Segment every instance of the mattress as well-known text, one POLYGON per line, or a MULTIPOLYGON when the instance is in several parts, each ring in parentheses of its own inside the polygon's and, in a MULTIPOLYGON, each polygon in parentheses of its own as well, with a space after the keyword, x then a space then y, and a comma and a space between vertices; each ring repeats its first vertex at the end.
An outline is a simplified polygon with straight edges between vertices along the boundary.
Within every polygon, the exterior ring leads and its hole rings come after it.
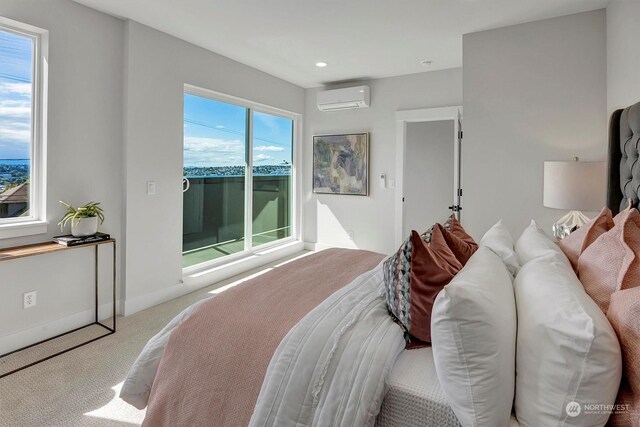
POLYGON ((437 377, 433 359, 432 348, 428 348, 406 350, 401 353, 390 375, 388 386, 389 387, 376 422, 376 427, 456 427, 461 426, 442 391, 437 377))
MULTIPOLYGON (((401 353, 390 375, 387 393, 384 398, 380 413, 377 418, 375 427, 457 427, 461 426, 442 391, 436 372, 431 347, 413 350, 406 350, 401 353)), ((512 415, 508 427, 521 427, 516 418, 512 415)))

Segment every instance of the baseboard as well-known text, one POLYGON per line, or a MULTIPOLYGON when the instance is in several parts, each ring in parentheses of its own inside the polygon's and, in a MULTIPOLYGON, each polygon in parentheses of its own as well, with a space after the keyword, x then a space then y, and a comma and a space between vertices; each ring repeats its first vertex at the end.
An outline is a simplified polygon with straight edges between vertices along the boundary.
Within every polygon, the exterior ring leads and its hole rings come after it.
POLYGON ((304 242, 304 249, 307 250, 316 251, 320 251, 332 248, 336 248, 337 247, 353 249, 353 247, 344 246, 314 242, 304 242))
MULTIPOLYGON (((89 309, 66 317, 51 321, 44 322, 38 325, 1 337, 0 338, 0 355, 10 352, 69 331, 95 321, 95 313, 93 309, 89 309)), ((112 303, 99 305, 99 320, 110 319, 112 315, 112 303)), ((105 325, 111 326, 110 322, 105 325)), ((117 300, 117 305, 121 302, 117 300)))
POLYGON ((124 315, 127 316, 205 287, 255 268, 256 268, 301 251, 306 248, 304 242, 294 242, 289 244, 269 249, 235 261, 227 264, 184 276, 182 282, 155 292, 124 300, 124 315))

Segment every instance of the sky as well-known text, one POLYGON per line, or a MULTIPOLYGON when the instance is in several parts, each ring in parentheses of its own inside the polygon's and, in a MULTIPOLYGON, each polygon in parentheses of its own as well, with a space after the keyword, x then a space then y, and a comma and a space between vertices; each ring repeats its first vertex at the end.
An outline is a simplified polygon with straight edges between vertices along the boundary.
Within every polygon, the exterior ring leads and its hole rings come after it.
MULTIPOLYGON (((184 166, 232 166, 245 165, 246 108, 192 95, 185 94, 184 141, 184 166)), ((0 159, 28 159, 30 155, 33 42, 30 38, 0 30, 0 159)), ((292 160, 292 130, 293 122, 288 119, 254 111, 254 165, 279 165, 292 160)))
MULTIPOLYGON (((242 107, 188 94, 184 94, 184 166, 236 166, 245 164, 245 146, 247 109, 242 107)), ((253 160, 254 166, 265 165, 281 165, 286 161, 290 163, 292 158, 292 120, 254 111, 254 151, 253 160)))
POLYGON ((31 127, 31 111, 33 43, 30 38, 4 31, 0 31, 0 159, 28 159, 30 155, 31 127))

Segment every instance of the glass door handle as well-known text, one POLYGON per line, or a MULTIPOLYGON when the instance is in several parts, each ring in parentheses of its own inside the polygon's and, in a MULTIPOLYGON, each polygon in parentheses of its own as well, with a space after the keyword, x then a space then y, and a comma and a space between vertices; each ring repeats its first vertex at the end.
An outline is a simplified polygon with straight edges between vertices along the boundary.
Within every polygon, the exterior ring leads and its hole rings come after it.
POLYGON ((183 178, 183 193, 189 190, 190 186, 190 182, 188 178, 184 177, 183 178))

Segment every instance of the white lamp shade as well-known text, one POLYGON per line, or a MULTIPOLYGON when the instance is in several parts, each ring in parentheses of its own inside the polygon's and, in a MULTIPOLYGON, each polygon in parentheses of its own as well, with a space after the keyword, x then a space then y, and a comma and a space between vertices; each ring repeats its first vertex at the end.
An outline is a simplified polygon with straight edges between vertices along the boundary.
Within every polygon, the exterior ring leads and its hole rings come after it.
POLYGON ((598 211, 605 205, 606 187, 606 169, 605 162, 586 162, 572 161, 568 162, 554 161, 544 161, 544 186, 543 205, 550 208, 583 211, 598 211))

